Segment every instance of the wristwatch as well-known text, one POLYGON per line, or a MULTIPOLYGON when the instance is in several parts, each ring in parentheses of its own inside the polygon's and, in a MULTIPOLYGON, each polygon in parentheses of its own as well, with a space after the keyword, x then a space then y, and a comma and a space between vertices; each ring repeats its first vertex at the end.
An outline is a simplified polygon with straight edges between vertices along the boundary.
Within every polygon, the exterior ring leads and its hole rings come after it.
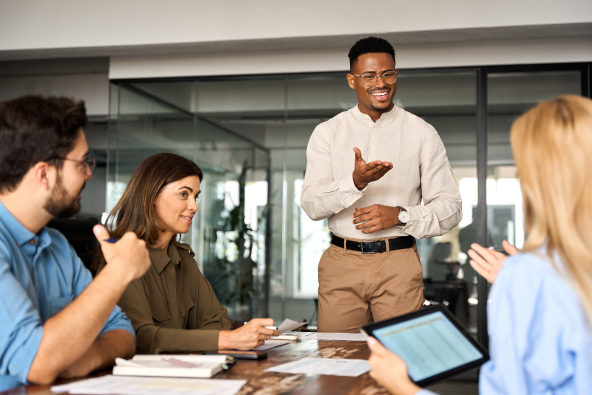
POLYGON ((407 223, 409 219, 409 213, 403 207, 399 206, 396 207, 399 208, 398 218, 401 223, 398 225, 403 225, 403 226, 407 225, 407 223))

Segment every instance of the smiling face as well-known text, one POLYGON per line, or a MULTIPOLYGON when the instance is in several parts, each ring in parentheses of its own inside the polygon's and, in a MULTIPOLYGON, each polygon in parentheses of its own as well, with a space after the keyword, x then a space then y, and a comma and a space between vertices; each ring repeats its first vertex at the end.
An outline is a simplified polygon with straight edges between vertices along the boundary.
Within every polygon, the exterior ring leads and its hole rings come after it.
POLYGON ((170 241, 175 234, 188 232, 194 217, 198 209, 196 200, 200 192, 200 179, 196 176, 189 176, 178 181, 170 183, 161 189, 156 198, 154 203, 160 224, 165 230, 159 237, 157 244, 166 250, 170 241))
MULTIPOLYGON (((384 112, 390 111, 393 107, 393 100, 396 93, 397 83, 390 85, 385 84, 381 77, 379 76, 376 82, 373 86, 369 87, 364 84, 364 80, 360 77, 349 74, 347 76, 349 86, 353 89, 355 89, 358 100, 358 107, 361 112, 370 115, 375 122, 380 116, 384 112)), ((391 55, 387 53, 370 53, 359 56, 352 69, 352 73, 360 75, 367 73, 374 73, 375 75, 381 75, 388 71, 398 72, 395 68, 395 61, 391 55)))

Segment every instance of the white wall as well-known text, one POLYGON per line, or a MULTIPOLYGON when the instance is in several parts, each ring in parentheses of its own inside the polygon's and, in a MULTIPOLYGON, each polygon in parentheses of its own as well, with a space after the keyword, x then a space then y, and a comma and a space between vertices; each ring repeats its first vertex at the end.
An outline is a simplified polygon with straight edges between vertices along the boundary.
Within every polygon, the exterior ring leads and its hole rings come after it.
POLYGON ((53 96, 51 95, 72 97, 79 100, 84 100, 88 115, 93 116, 98 115, 107 116, 108 112, 109 94, 109 82, 107 73, 99 74, 81 74, 59 75, 15 76, 0 77, 0 101, 2 101, 29 94, 37 94, 47 96, 53 96))
POLYGON ((333 36, 359 34, 376 34, 498 27, 588 23, 592 21, 592 2, 588 0, 568 0, 560 2, 555 0, 448 0, 396 1, 382 0, 366 3, 355 0, 311 0, 289 1, 265 0, 237 1, 226 0, 208 1, 170 0, 166 1, 148 0, 109 0, 93 1, 65 0, 57 1, 35 0, 3 0, 0 4, 0 51, 9 51, 91 47, 105 47, 254 40, 284 38, 333 36))

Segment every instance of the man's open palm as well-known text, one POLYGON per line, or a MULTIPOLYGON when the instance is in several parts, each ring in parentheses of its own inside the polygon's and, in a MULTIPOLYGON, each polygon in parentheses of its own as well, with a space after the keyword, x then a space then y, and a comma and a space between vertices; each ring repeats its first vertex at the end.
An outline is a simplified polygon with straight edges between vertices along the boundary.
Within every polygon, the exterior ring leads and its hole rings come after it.
POLYGON ((368 184, 381 178, 389 171, 393 168, 393 164, 389 162, 375 161, 367 163, 363 160, 361 152, 357 147, 354 148, 355 156, 355 166, 353 174, 353 180, 358 190, 364 189, 368 184))

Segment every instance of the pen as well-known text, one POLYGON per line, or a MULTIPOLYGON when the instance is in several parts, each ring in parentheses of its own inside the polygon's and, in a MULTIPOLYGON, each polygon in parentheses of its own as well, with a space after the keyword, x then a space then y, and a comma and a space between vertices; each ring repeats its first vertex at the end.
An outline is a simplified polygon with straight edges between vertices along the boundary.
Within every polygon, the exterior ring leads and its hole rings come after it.
POLYGON ((103 240, 110 243, 115 243, 120 239, 110 238, 108 239, 103 240))

